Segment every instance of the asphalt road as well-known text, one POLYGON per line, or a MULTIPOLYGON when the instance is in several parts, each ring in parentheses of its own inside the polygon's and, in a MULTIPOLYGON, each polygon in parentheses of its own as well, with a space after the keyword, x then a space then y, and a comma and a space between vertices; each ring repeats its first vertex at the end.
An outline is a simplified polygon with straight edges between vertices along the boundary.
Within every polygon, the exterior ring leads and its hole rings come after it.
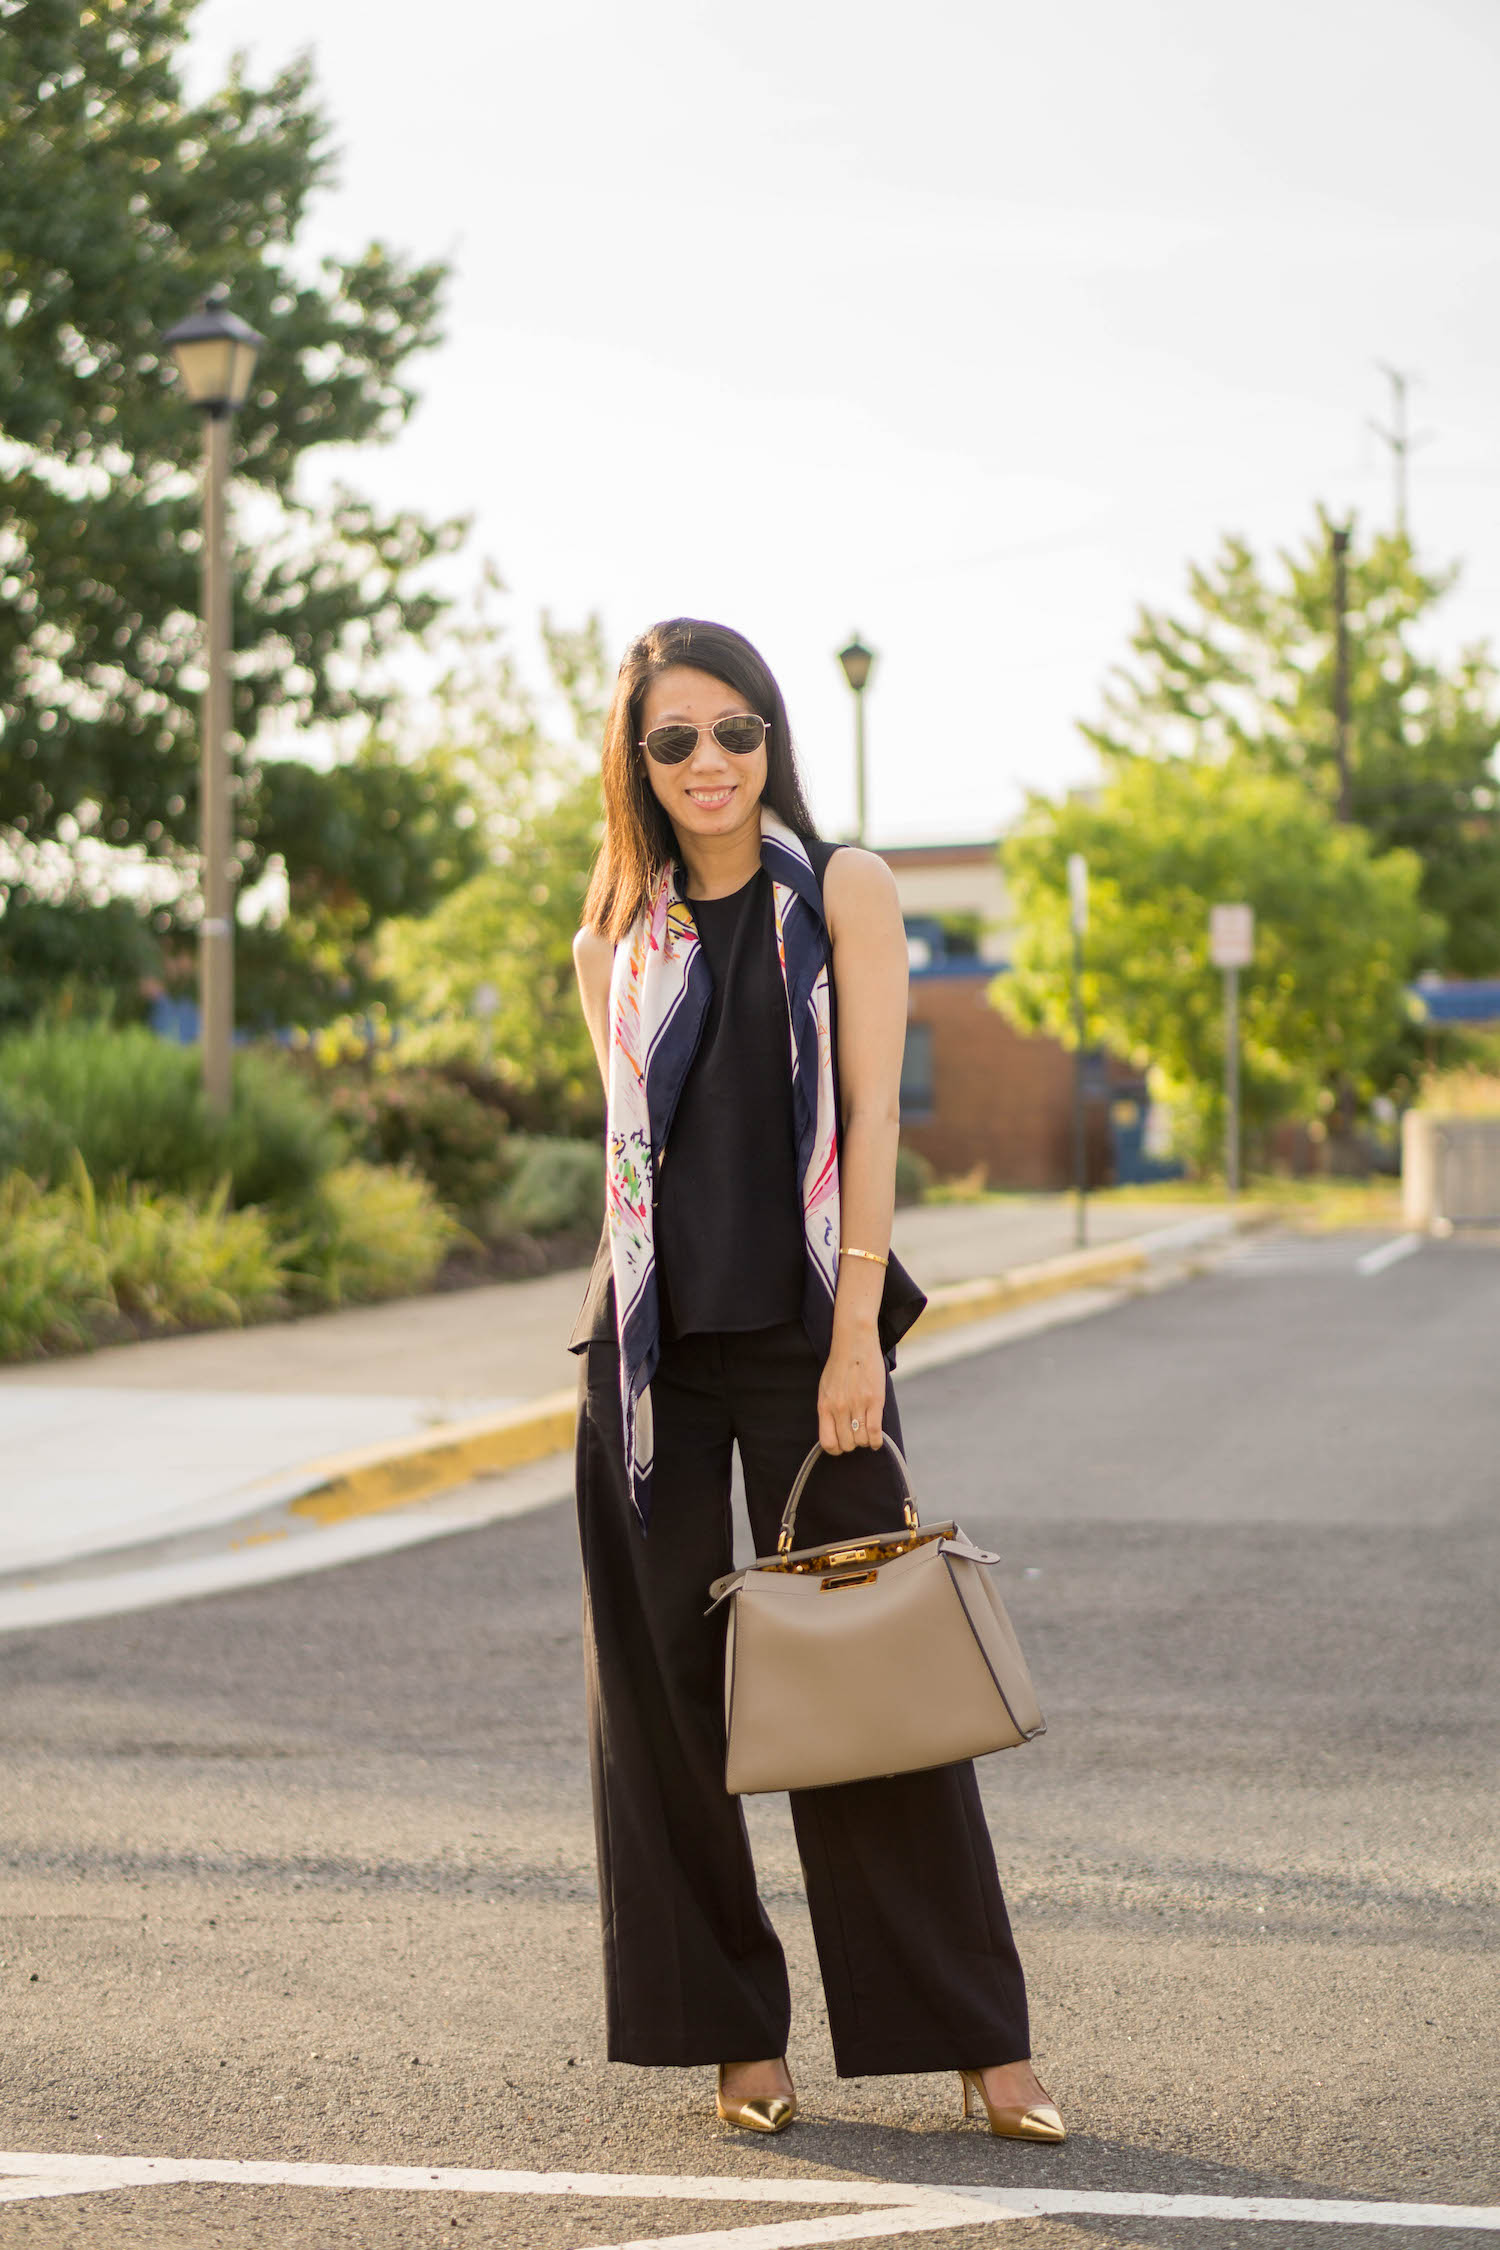
MULTIPOLYGON (((0 2146, 13 2149, 772 2179, 820 2178, 1464 2203, 1500 2202, 1496 1589, 1500 1574, 1500 1250, 1451 1242, 1361 1276, 1362 1239, 1260 1241, 1210 1276, 910 1380, 901 1395, 918 1492, 1006 1555, 1005 1588, 1050 1720, 1045 1739, 980 1768, 1000 1865, 1031 1987, 1038 2066, 1071 2125, 1064 2149, 1034 2150, 955 2130, 955 2082, 834 2078, 785 1805, 758 1801, 751 1812, 764 1891, 792 1960, 802 2121, 778 2142, 749 2141, 713 2121, 708 2073, 636 2072, 601 2062, 595 1901, 580 1688, 576 1551, 566 1506, 291 1583, 0 1642, 0 2146)), ((357 2250, 442 2241, 569 2250, 818 2216, 765 2205, 187 2184, 0 2207, 0 2244, 357 2250)), ((1476 2242, 1459 2230, 1071 2215, 1007 2223, 1016 2250, 1122 2242, 1207 2249, 1476 2242)), ((994 2230, 959 2225, 923 2237, 970 2250, 994 2230)))

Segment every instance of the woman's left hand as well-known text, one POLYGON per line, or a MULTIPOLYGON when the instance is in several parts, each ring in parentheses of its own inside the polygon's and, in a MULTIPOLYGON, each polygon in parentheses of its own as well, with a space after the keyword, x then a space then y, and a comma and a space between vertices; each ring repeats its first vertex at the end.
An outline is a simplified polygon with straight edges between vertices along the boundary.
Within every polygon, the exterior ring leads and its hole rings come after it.
POLYGON ((819 1441, 826 1452, 847 1452, 862 1446, 877 1448, 882 1444, 881 1418, 886 1394, 886 1369, 875 1324, 857 1333, 836 1333, 818 1387, 819 1441))

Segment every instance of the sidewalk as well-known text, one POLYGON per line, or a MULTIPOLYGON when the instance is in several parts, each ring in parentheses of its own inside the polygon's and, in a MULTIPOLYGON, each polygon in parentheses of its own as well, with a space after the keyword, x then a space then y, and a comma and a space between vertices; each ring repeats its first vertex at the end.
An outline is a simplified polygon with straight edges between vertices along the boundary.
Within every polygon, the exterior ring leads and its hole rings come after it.
MULTIPOLYGON (((564 1348, 585 1280, 575 1272, 260 1326, 119 1347, 86 1356, 0 1370, 0 1578, 59 1569, 109 1551, 178 1539, 296 1504, 322 1524, 420 1499, 481 1473, 553 1453, 564 1443, 577 1364, 564 1348), (339 1501, 357 1483, 364 1499, 339 1501)), ((897 1213, 893 1244, 935 1302, 913 1335, 991 1316, 1014 1293, 992 1280, 1027 1268, 1026 1296, 1073 1284, 1070 1264, 1037 1276, 1034 1270, 1073 1251, 1073 1210, 1067 1197, 1035 1197, 971 1206, 922 1206, 897 1213)), ((1091 1245, 1206 1238, 1229 1231, 1229 1215, 1200 1204, 1101 1204, 1089 1210, 1091 1245)))

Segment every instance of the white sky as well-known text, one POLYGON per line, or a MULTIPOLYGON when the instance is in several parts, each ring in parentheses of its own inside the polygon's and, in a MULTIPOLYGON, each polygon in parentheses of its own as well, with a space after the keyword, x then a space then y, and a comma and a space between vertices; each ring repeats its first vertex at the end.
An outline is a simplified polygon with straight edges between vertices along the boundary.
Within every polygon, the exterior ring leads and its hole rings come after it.
POLYGON ((244 47, 260 77, 311 43, 343 156, 341 188, 315 208, 310 246, 352 253, 370 236, 456 262, 444 349, 418 365, 423 404, 396 446, 344 458, 339 473, 385 502, 476 515, 474 547, 500 562, 524 647, 542 604, 568 622, 598 606, 615 650, 652 618, 683 612, 724 618, 758 642, 786 689, 819 821, 834 834, 852 817, 851 710, 834 654, 853 626, 880 652, 868 703, 874 841, 992 834, 1028 786, 1057 789, 1089 771, 1074 720, 1091 714, 1141 600, 1167 601, 1231 528, 1268 547, 1304 533, 1317 497, 1388 519, 1390 471, 1367 422, 1388 412, 1379 359, 1419 372, 1413 423, 1435 434, 1413 462, 1413 528, 1429 560, 1464 559, 1466 581, 1442 612, 1448 646, 1500 625, 1500 9, 1494 0, 1025 0, 755 0, 487 0, 380 8, 355 0, 207 0, 197 23, 195 85, 244 47))

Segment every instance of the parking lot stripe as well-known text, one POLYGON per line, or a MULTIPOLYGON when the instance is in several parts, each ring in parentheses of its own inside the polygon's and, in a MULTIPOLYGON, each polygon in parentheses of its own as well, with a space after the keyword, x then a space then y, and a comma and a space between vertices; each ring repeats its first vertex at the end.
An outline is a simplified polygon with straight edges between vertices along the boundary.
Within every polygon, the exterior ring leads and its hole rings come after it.
POLYGON ((867 2241, 974 2225, 993 2225, 1013 2214, 965 2209, 957 2205, 945 2208, 896 2206, 880 2212, 858 2212, 805 2221, 776 2222, 663 2236, 639 2237, 629 2243, 601 2246, 601 2250, 817 2250, 817 2246, 838 2242, 867 2241))
POLYGON ((1421 1234, 1408 1232, 1381 1244, 1360 1256, 1356 1261, 1356 1272, 1367 1278, 1376 1276, 1394 1264, 1418 1251, 1423 1245, 1425 1237, 1421 1234))
POLYGON ((1079 2215, 1500 2231, 1500 2206, 1110 2191, 1067 2188, 1012 2189, 848 2179, 557 2172, 28 2152, 0 2153, 0 2201, 192 2184, 321 2188, 347 2191, 466 2194, 761 2205, 844 2205, 844 2210, 821 2217, 679 2235, 652 2236, 610 2250, 792 2250, 796 2245, 861 2240, 1011 2219, 1079 2215))

